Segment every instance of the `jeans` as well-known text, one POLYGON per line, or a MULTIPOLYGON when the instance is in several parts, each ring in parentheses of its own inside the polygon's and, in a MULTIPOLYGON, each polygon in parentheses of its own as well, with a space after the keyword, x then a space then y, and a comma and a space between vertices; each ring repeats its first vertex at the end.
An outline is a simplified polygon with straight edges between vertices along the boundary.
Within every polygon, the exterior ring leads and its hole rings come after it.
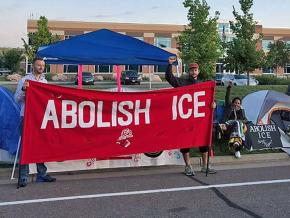
MULTIPOLYGON (((19 166, 19 178, 20 180, 24 180, 26 181, 28 177, 29 173, 29 164, 24 164, 19 166)), ((47 172, 47 168, 44 163, 38 163, 36 164, 37 168, 37 177, 43 177, 47 175, 46 172, 47 172)))
MULTIPOLYGON (((29 173, 29 164, 20 164, 19 167, 19 180, 27 180, 29 173)), ((47 167, 43 164, 45 163, 38 163, 36 164, 37 168, 37 177, 43 177, 47 175, 47 167)), ((22 134, 24 121, 23 117, 21 117, 20 122, 20 131, 22 134)), ((22 143, 21 141, 21 145, 22 147, 22 143)), ((20 146, 20 150, 21 152, 21 148, 20 146)), ((21 154, 20 155, 21 157, 21 154)))

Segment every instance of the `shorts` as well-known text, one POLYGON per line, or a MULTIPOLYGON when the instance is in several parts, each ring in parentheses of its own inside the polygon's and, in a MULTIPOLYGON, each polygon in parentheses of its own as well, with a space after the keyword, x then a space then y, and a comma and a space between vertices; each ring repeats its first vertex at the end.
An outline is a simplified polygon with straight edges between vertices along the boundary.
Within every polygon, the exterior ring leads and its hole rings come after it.
MULTIPOLYGON (((207 146, 201 146, 203 147, 199 147, 199 151, 202 153, 205 153, 209 151, 209 147, 207 146)), ((190 150, 190 148, 184 148, 180 149, 180 152, 184 154, 184 153, 188 153, 190 150)))

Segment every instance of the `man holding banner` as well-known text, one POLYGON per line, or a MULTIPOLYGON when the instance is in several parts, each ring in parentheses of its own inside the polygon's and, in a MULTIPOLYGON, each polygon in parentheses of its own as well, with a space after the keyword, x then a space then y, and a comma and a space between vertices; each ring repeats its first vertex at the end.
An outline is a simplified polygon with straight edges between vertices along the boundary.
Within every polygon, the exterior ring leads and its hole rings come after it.
MULTIPOLYGON (((177 87, 181 87, 195 84, 199 83, 198 77, 199 73, 199 65, 196 63, 191 63, 189 66, 189 73, 188 78, 184 79, 185 78, 179 78, 174 76, 172 72, 172 66, 175 61, 176 63, 176 57, 170 57, 168 63, 168 65, 165 76, 166 80, 175 88, 177 87)), ((184 160, 185 164, 185 169, 184 174, 188 176, 194 176, 195 174, 191 166, 190 159, 190 148, 184 148, 180 149, 180 151, 183 155, 184 160)), ((198 148, 202 156, 202 165, 201 172, 206 173, 207 169, 208 156, 209 150, 209 146, 203 146, 198 148)), ((209 167, 208 169, 208 173, 211 174, 215 174, 216 172, 215 170, 209 167)), ((212 103, 212 108, 216 107, 215 103, 212 103)))
MULTIPOLYGON (((21 110, 20 114, 21 118, 20 129, 21 133, 23 131, 24 121, 25 96, 25 94, 29 85, 28 81, 34 81, 42 83, 47 83, 47 80, 46 80, 44 75, 43 74, 45 67, 45 62, 40 58, 35 58, 33 61, 33 71, 32 73, 25 76, 19 81, 17 87, 14 97, 16 102, 20 103, 21 105, 21 110)), ((56 179, 46 174, 47 170, 46 166, 42 163, 37 163, 37 177, 36 182, 54 182, 57 180, 56 179)), ((29 165, 27 164, 19 164, 19 170, 18 187, 25 187, 27 184, 27 180, 29 172, 29 165)))

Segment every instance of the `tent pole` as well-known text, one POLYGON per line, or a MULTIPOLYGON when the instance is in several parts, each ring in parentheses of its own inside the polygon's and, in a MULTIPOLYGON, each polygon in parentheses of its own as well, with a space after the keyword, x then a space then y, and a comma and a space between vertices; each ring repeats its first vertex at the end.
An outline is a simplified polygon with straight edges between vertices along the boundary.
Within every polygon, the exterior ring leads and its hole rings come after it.
POLYGON ((78 65, 78 89, 82 89, 82 75, 83 67, 82 69, 83 65, 79 64, 81 65, 78 65))
POLYGON ((209 164, 211 151, 211 147, 209 144, 208 149, 207 161, 206 172, 206 178, 208 176, 209 168, 209 164))
POLYGON ((151 71, 151 67, 149 64, 149 88, 151 91, 152 87, 152 82, 151 71))
POLYGON ((120 65, 116 65, 115 70, 116 68, 116 74, 117 86, 118 92, 121 92, 121 83, 120 76, 121 78, 121 74, 120 70, 121 72, 120 65))
POLYGON ((20 135, 18 143, 17 150, 15 158, 12 172, 10 180, 11 178, 11 180, 15 179, 14 176, 16 165, 19 152, 20 148, 21 141, 21 137, 20 135))
MULTIPOLYGON (((214 115, 214 111, 216 108, 218 106, 215 106, 215 108, 212 108, 211 117, 211 128, 210 128, 211 130, 209 138, 210 137, 208 148, 207 164, 206 168, 207 166, 206 173, 206 177, 208 176, 209 168, 210 155, 211 156, 213 157, 213 138, 212 140, 213 134, 212 136, 213 129, 214 115)), ((215 86, 213 89, 213 96, 215 96, 216 90, 215 86)))

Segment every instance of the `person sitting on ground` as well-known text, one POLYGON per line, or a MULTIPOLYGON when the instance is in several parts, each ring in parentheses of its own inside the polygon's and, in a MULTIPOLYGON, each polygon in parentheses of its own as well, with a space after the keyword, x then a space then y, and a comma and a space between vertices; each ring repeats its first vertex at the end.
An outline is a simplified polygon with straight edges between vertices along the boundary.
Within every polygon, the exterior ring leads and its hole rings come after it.
POLYGON ((230 99, 231 92, 232 86, 232 82, 229 82, 226 93, 225 100, 224 116, 223 121, 224 123, 220 125, 221 129, 229 138, 229 146, 235 150, 235 155, 236 159, 241 157, 240 151, 244 143, 245 139, 245 134, 244 134, 247 130, 247 128, 245 124, 247 121, 244 110, 242 107, 242 102, 241 98, 237 97, 233 98, 232 102, 230 99))

